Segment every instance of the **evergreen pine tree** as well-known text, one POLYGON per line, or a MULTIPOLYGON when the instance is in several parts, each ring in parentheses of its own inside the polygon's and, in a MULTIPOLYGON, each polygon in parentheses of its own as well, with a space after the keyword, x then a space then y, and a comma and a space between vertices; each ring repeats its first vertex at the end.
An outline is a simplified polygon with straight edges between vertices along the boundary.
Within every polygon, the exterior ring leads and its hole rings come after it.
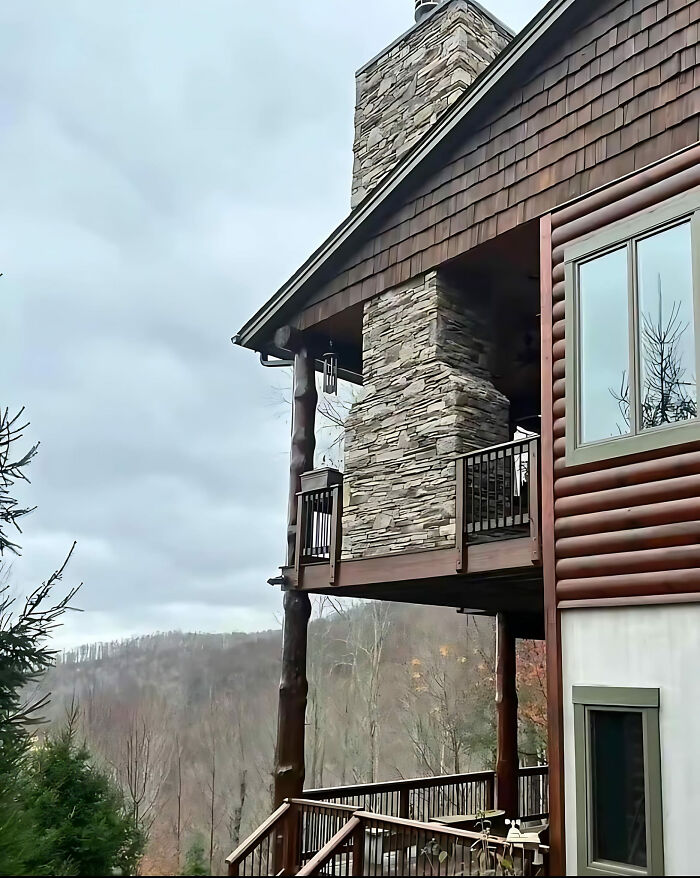
POLYGON ((204 843, 201 836, 197 835, 192 841, 187 851, 182 872, 182 876, 204 876, 210 874, 206 860, 204 843))
POLYGON ((52 591, 61 578, 70 554, 60 569, 28 597, 20 611, 14 612, 14 602, 2 577, 3 561, 8 554, 19 554, 19 547, 9 532, 20 532, 19 521, 32 510, 19 505, 12 489, 17 481, 27 481, 25 469, 36 453, 37 445, 15 456, 14 449, 26 426, 21 419, 22 411, 11 417, 7 409, 0 409, 0 875, 22 874, 28 852, 34 848, 36 841, 34 828, 23 805, 25 798, 25 763, 30 743, 29 728, 41 721, 40 712, 46 703, 46 698, 24 699, 29 686, 38 680, 53 660, 53 653, 46 641, 75 594, 75 588, 54 606, 49 603, 52 591))
POLYGON ((26 788, 27 807, 38 841, 27 860, 27 875, 135 875, 145 842, 145 837, 126 807, 122 794, 112 778, 92 764, 88 750, 77 739, 78 710, 74 706, 69 714, 68 722, 58 734, 49 737, 31 755, 26 788))

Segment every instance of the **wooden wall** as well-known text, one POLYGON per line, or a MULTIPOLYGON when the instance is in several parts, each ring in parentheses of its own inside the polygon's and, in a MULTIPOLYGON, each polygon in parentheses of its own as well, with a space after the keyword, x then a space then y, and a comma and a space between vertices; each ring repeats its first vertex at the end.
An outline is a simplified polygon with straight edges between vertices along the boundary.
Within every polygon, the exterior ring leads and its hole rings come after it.
POLYGON ((573 8, 586 11, 587 19, 570 21, 568 12, 557 26, 564 34, 530 73, 517 69, 519 81, 477 121, 468 120, 471 131, 456 133, 451 150, 435 162, 437 168, 422 179, 362 246, 358 245, 333 277, 314 294, 298 322, 304 328, 408 279, 530 219, 546 214, 557 206, 700 140, 700 54, 699 37, 700 0, 591 0, 573 8))
POLYGON ((700 185, 700 146, 696 146, 543 218, 541 222, 542 514, 542 542, 547 665, 550 784, 551 874, 565 874, 564 791, 561 643, 561 611, 568 608, 700 600, 700 442, 578 467, 566 467, 566 433, 565 360, 566 352, 564 247, 582 236, 700 185))
POLYGON ((581 236, 700 185, 700 147, 696 147, 552 215, 551 330, 551 410, 544 421, 551 423, 552 447, 554 551, 556 598, 559 607, 602 602, 638 602, 641 598, 659 600, 700 593, 700 434, 697 442, 579 467, 567 467, 565 459, 566 411, 565 386, 565 316, 564 247, 581 236))

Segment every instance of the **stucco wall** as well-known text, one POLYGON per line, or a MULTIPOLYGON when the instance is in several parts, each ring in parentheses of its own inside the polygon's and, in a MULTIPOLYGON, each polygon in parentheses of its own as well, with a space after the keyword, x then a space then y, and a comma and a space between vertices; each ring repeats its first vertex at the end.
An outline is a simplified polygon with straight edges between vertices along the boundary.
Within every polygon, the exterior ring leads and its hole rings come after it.
POLYGON ((562 665, 565 753, 565 807, 567 870, 570 875, 577 875, 573 708, 572 685, 604 685, 634 687, 658 687, 660 691, 660 723, 665 866, 666 875, 697 874, 697 859, 693 831, 700 809, 700 604, 680 604, 676 605, 627 608, 566 610, 562 612, 562 665))

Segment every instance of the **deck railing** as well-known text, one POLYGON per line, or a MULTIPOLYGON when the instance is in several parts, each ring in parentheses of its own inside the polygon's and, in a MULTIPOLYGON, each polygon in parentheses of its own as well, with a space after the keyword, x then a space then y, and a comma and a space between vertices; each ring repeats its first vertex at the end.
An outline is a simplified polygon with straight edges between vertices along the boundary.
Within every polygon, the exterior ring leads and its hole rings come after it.
POLYGON ((549 813, 549 785, 548 766, 543 765, 519 768, 518 790, 519 815, 522 819, 531 820, 541 819, 547 817, 549 813))
POLYGON ((532 543, 533 561, 539 557, 539 460, 540 436, 533 436, 470 452, 456 459, 456 492, 457 542, 460 553, 471 542, 508 539, 512 537, 529 536, 532 543))
POLYGON ((402 780, 304 791, 304 797, 308 799, 336 803, 351 806, 355 809, 386 815, 417 820, 428 820, 438 816, 448 816, 456 814, 472 814, 493 808, 494 794, 494 771, 402 780))
POLYGON ((312 860, 328 843, 351 817, 355 809, 341 805, 290 798, 227 858, 228 875, 233 876, 250 876, 254 878, 280 874, 293 874, 294 870, 312 860))
MULTIPOLYGON (((235 876, 257 876, 291 874, 301 867, 299 874, 364 875, 482 874, 484 868, 499 870, 498 856, 515 856, 515 868, 535 868, 528 853, 517 847, 508 853, 503 839, 490 839, 486 848, 481 836, 444 827, 431 821, 458 815, 477 815, 494 807, 495 774, 491 771, 319 789, 305 791, 302 798, 288 800, 227 858, 228 874, 235 876), (471 848, 481 838, 481 851, 471 848)), ((548 766, 538 766, 519 769, 520 817, 524 820, 537 820, 546 816, 548 808, 548 766)), ((515 874, 541 874, 536 871, 516 871, 515 874)))
POLYGON ((298 872, 299 876, 325 875, 334 876, 402 876, 526 875, 547 875, 548 848, 543 845, 531 846, 484 834, 445 827, 440 825, 358 811, 342 826, 324 848, 298 872))
POLYGON ((325 470, 306 474, 302 478, 302 490, 298 495, 296 546, 296 566, 298 571, 300 567, 311 564, 327 563, 330 569, 330 582, 333 583, 341 554, 342 532, 342 475, 333 471, 325 470), (332 485, 328 483, 328 475, 332 471, 336 480, 332 485), (306 487, 303 480, 311 476, 311 487, 306 487), (316 472, 320 474, 318 479, 313 478, 316 472), (323 485, 318 485, 317 481, 324 481, 323 485))
MULTIPOLYGON (((333 787, 303 791, 305 800, 333 803, 384 815, 429 822, 437 817, 476 813, 494 808, 495 774, 492 770, 463 774, 401 780, 341 787, 333 787)), ((548 765, 519 768, 519 817, 526 820, 540 818, 548 813, 548 765)))

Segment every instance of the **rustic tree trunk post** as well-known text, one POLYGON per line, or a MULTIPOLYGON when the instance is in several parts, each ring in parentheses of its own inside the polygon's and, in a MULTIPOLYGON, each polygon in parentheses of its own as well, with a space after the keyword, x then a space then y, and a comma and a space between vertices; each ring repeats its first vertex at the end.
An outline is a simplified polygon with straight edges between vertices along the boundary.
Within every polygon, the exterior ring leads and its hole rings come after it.
POLYGON ((306 675, 307 631, 311 608, 308 594, 295 590, 289 590, 284 593, 284 620, 281 676, 279 690, 278 722, 275 775, 275 808, 279 807, 286 798, 299 798, 303 790, 305 771, 304 756, 305 720, 308 686, 306 675))
MULTIPOLYGON (((305 721, 308 687, 306 667, 308 624, 311 608, 308 594, 297 589, 285 590, 281 677, 279 688, 278 722, 275 767, 274 808, 279 807, 285 799, 301 797, 305 775, 305 721)), ((315 444, 314 424, 317 399, 314 358, 307 350, 299 333, 287 327, 278 332, 275 339, 279 348, 294 351, 294 374, 287 539, 287 566, 295 566, 298 496, 301 485, 301 475, 313 468, 315 444)), ((285 826, 286 843, 282 846, 280 838, 275 849, 275 872, 282 867, 290 874, 299 864, 281 861, 286 850, 288 856, 293 856, 298 828, 297 811, 294 807, 285 826)))
MULTIPOLYGON (((297 495, 301 488, 301 474, 313 469, 315 445, 315 416, 318 398, 315 381, 315 362, 296 333, 291 333, 285 337, 287 346, 294 344, 295 353, 294 364, 291 450, 288 509, 287 548, 287 566, 293 566, 295 561, 298 508, 297 495)), ((281 332, 275 337, 283 342, 281 332)))
MULTIPOLYGON (((309 687, 306 675, 306 647, 311 604, 308 594, 297 589, 290 589, 284 592, 284 623, 282 631, 282 671, 280 679, 277 721, 277 745, 275 751, 275 776, 274 807, 278 808, 285 799, 299 798, 304 788, 304 744, 306 717, 306 700, 309 687)), ((299 333, 289 327, 284 327, 274 336, 278 348, 294 351, 294 383, 292 407, 292 443, 289 468, 289 501, 287 509, 287 567, 293 567, 296 561, 297 495, 301 488, 301 475, 313 468, 316 443, 314 428, 317 401, 315 364, 299 333)), ((285 874, 293 874, 298 866, 296 848, 299 825, 298 809, 293 807, 284 823, 283 836, 277 838, 274 851, 274 874, 284 869, 285 874)))
POLYGON ((506 811, 506 816, 513 819, 518 817, 518 771, 517 720, 516 658, 515 639, 506 615, 500 612, 497 617, 497 692, 496 696, 497 716, 496 808, 506 811))

